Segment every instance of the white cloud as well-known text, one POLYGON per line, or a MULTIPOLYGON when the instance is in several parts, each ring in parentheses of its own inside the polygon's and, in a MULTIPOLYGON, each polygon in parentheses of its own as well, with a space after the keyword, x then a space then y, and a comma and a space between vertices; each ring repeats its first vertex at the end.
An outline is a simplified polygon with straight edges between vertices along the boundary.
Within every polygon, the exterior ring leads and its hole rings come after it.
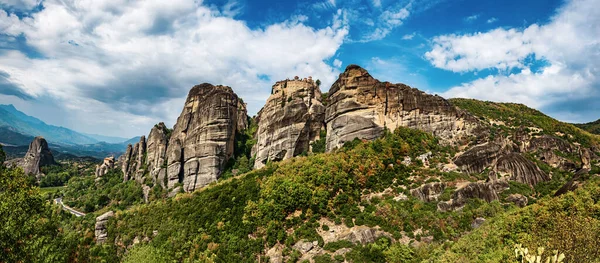
POLYGON ((471 22, 474 21, 478 19, 480 15, 479 14, 476 14, 469 16, 463 19, 467 22, 471 22))
POLYGON ((534 24, 524 29, 507 29, 499 28, 488 32, 463 35, 444 35, 433 39, 433 48, 424 55, 435 67, 458 72, 476 72, 487 69, 498 70, 498 74, 492 75, 452 88, 442 95, 449 97, 468 97, 496 101, 520 102, 535 107, 548 107, 556 103, 568 102, 600 95, 600 37, 600 13, 597 0, 587 0, 583 1, 570 1, 553 16, 548 24, 542 25, 534 24), (533 73, 530 68, 532 55, 538 60, 544 60, 547 65, 533 73), (520 69, 520 73, 510 73, 520 69))
POLYGON ((342 65, 342 61, 341 61, 338 59, 334 59, 333 64, 336 68, 340 68, 342 65))
POLYGON ((412 40, 416 35, 416 33, 414 32, 411 34, 407 34, 402 37, 403 40, 412 40))
POLYGON ((372 33, 364 37, 360 42, 368 42, 382 39, 386 37, 392 30, 403 24, 404 20, 409 17, 410 13, 407 7, 406 7, 391 11, 386 9, 378 18, 378 21, 375 25, 377 26, 372 33))
POLYGON ((206 82, 231 86, 249 105, 251 113, 257 111, 268 97, 271 83, 265 81, 258 75, 267 75, 272 81, 298 75, 318 77, 326 86, 334 81, 338 71, 324 62, 335 54, 348 32, 344 23, 339 21, 341 11, 327 28, 315 29, 307 26, 297 19, 270 25, 264 28, 251 29, 244 23, 190 0, 160 1, 114 1, 86 0, 82 1, 46 0, 43 10, 23 19, 0 12, 0 29, 10 35, 23 35, 29 45, 39 51, 45 58, 31 58, 16 50, 0 53, 0 71, 9 75, 8 80, 32 98, 50 98, 74 115, 67 126, 86 132, 125 136, 147 133, 152 125, 159 121, 174 122, 179 113, 188 90, 195 84, 206 82))
POLYGON ((491 18, 486 21, 488 24, 494 23, 498 21, 498 19, 494 17, 491 18))
POLYGON ((381 0, 374 0, 372 1, 373 5, 373 6, 377 7, 381 7, 381 0))

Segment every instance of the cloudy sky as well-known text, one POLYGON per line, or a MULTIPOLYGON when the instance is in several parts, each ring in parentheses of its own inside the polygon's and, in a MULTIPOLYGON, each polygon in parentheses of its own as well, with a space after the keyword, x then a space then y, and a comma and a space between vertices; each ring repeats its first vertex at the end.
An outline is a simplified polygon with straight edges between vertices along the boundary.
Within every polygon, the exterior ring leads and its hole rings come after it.
POLYGON ((0 0, 0 104, 13 104, 19 109, 51 124, 63 126, 83 132, 124 137, 146 134, 153 125, 161 120, 172 126, 182 108, 187 91, 195 84, 206 82, 231 86, 248 104, 250 114, 256 113, 264 103, 275 81, 295 76, 312 76, 321 80, 325 91, 348 64, 360 64, 381 80, 404 83, 446 97, 468 97, 495 101, 524 103, 563 121, 584 122, 600 119, 600 0, 515 0, 493 1, 469 0, 448 1, 438 0, 408 0, 404 1, 368 0, 283 1, 279 0, 147 0, 0 0))

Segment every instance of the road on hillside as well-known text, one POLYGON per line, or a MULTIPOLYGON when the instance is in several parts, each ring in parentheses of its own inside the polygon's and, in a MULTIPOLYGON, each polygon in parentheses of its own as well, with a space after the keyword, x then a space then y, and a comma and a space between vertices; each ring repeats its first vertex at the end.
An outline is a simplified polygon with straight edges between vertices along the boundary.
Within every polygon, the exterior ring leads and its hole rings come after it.
POLYGON ((56 202, 54 203, 60 204, 64 210, 65 210, 78 217, 84 216, 87 214, 78 211, 66 205, 62 202, 62 198, 57 198, 53 200, 56 202))

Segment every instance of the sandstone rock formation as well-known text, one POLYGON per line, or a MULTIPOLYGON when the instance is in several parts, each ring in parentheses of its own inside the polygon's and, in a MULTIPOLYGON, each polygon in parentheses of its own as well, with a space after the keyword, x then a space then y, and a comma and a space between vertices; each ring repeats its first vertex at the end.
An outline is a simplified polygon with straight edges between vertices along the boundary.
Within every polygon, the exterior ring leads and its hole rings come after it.
POLYGON ((152 180, 160 185, 164 188, 166 188, 166 171, 167 155, 166 155, 170 133, 169 129, 161 122, 153 127, 148 137, 147 144, 147 151, 146 149, 147 160, 146 158, 147 169, 152 180))
POLYGON ((445 184, 440 182, 435 182, 433 183, 424 184, 418 188, 410 190, 411 195, 421 200, 426 202, 430 202, 437 201, 439 197, 443 192, 445 188, 445 184))
POLYGON ((455 142, 466 138, 474 134, 479 126, 478 120, 451 105, 447 100, 435 95, 430 95, 403 84, 392 84, 388 82, 381 82, 373 78, 367 71, 356 65, 349 65, 332 86, 329 92, 329 103, 326 110, 327 140, 327 151, 340 147, 346 142, 357 138, 371 140, 381 136, 385 128, 393 130, 401 126, 419 129, 433 134, 448 142, 455 142))
POLYGON ((97 244, 101 244, 105 242, 108 236, 107 226, 108 222, 109 219, 114 216, 114 212, 113 211, 109 211, 96 218, 95 229, 95 234, 96 242, 97 244))
POLYGON ((252 150, 252 154, 255 158, 254 168, 260 168, 270 161, 278 161, 290 158, 310 150, 310 143, 319 139, 320 130, 324 128, 325 108, 321 102, 322 96, 319 88, 310 76, 308 79, 299 79, 279 81, 272 86, 272 94, 268 99, 265 105, 258 113, 256 118, 258 129, 255 137, 257 141, 252 150))
POLYGON ((144 170, 143 167, 145 162, 144 158, 146 154, 146 141, 145 136, 141 136, 140 141, 133 146, 129 145, 124 155, 120 156, 121 161, 122 169, 124 176, 124 181, 135 179, 139 182, 143 181, 144 170))
POLYGON ((490 170, 490 179, 500 179, 496 176, 505 176, 510 180, 516 181, 533 186, 540 182, 547 181, 551 178, 545 173, 532 161, 526 158, 520 153, 516 152, 517 148, 513 143, 507 140, 501 141, 489 142, 472 147, 456 158, 453 162, 463 171, 469 173, 481 173, 488 169, 490 170))
POLYGON ((115 164, 115 160, 114 157, 109 157, 105 158, 102 164, 96 166, 95 176, 98 178, 104 176, 109 170, 114 168, 115 164))
POLYGON ((229 86, 216 86, 206 83, 192 87, 189 93, 183 110, 175 125, 167 147, 167 168, 168 188, 172 188, 178 183, 182 183, 185 191, 190 192, 202 187, 216 180, 220 176, 225 164, 233 155, 235 134, 247 123, 241 123, 246 117, 246 107, 229 86))
POLYGON ((53 165, 57 164, 49 148, 46 140, 42 137, 37 136, 30 144, 28 151, 24 157, 22 164, 25 174, 29 174, 36 175, 39 180, 39 176, 41 173, 40 168, 44 166, 53 165))
POLYGON ((451 200, 444 202, 438 203, 438 210, 443 211, 449 211, 459 209, 463 207, 467 203, 468 199, 476 198, 484 200, 488 202, 499 200, 499 193, 509 188, 509 184, 505 181, 499 180, 498 181, 482 182, 477 182, 471 183, 464 187, 455 191, 453 195, 451 200))

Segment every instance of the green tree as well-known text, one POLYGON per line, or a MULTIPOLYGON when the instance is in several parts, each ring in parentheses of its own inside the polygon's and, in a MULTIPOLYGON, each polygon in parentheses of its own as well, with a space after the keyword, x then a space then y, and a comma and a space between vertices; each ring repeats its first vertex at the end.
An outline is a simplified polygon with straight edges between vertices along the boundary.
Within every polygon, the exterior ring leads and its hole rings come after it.
POLYGON ((59 230, 57 221, 50 206, 42 197, 38 188, 28 183, 22 169, 0 169, 0 220, 3 224, 0 228, 0 246, 3 250, 0 254, 0 262, 66 262, 66 254, 62 244, 62 236, 59 230))
POLYGON ((315 82, 318 87, 320 87, 321 83, 322 82, 318 79, 317 78, 316 82, 315 82))
POLYGON ((146 262, 159 263, 163 263, 172 262, 173 260, 169 258, 167 253, 162 250, 149 245, 139 245, 132 248, 125 256, 122 262, 127 263, 132 262, 130 263, 146 262))
POLYGON ((6 155, 4 151, 3 150, 2 145, 0 145, 0 168, 4 166, 4 163, 6 159, 6 155))

